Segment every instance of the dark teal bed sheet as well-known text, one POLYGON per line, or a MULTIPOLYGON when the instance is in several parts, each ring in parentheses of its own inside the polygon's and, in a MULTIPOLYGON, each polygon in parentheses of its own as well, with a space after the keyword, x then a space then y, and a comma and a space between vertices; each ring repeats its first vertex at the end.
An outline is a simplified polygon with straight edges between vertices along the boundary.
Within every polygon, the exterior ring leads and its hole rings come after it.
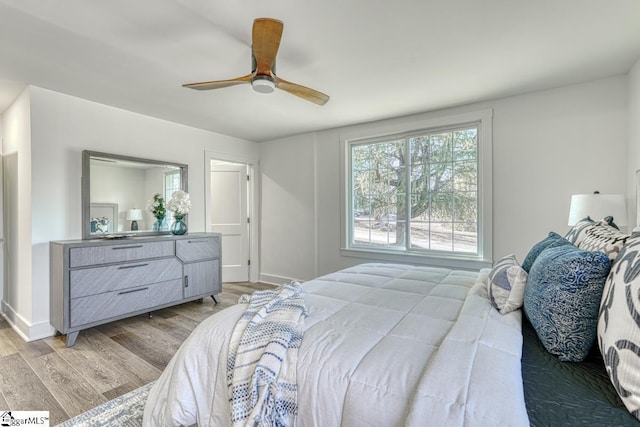
POLYGON ((555 426, 640 426, 640 422, 627 411, 612 385, 607 374, 601 357, 596 345, 592 350, 586 360, 580 363, 562 362, 545 350, 528 320, 523 315, 523 345, 522 372, 526 404, 531 427, 555 426))

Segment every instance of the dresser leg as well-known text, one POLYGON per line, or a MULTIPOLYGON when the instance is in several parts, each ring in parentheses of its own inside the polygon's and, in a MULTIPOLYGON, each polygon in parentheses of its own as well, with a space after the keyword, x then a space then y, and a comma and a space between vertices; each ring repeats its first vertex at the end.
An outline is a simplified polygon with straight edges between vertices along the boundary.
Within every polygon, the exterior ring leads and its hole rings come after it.
POLYGON ((75 332, 68 333, 66 336, 66 347, 72 347, 75 343, 79 333, 79 331, 75 331, 75 332))
POLYGON ((215 295, 211 295, 211 297, 213 300, 216 305, 218 302, 215 297, 215 295))
POLYGON ((153 312, 148 312, 148 319, 151 319, 153 315, 153 312))

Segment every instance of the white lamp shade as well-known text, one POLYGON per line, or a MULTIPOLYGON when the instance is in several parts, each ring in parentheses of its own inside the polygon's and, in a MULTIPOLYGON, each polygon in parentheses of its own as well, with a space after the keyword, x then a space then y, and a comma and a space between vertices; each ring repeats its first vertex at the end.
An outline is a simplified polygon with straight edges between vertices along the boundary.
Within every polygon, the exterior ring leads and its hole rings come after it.
POLYGON ((627 226, 626 200, 624 194, 603 194, 595 193, 593 194, 586 194, 572 195, 569 216, 568 225, 573 226, 579 221, 587 216, 596 221, 608 216, 612 216, 615 224, 619 226, 627 226))
POLYGON ((126 219, 128 220, 135 221, 142 220, 143 216, 142 215, 142 210, 140 209, 132 209, 128 210, 126 219))

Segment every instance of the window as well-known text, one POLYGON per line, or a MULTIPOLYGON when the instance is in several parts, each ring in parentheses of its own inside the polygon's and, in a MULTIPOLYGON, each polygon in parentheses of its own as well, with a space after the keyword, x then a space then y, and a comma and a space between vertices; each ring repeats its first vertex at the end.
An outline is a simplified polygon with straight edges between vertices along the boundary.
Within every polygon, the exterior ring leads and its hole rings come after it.
MULTIPOLYGON (((166 172, 164 176, 164 193, 165 203, 171 200, 173 192, 180 189, 181 179, 180 170, 176 170, 174 171, 166 172)), ((166 220, 169 225, 173 220, 173 212, 167 210, 166 220)))
POLYGON ((347 250, 379 253, 411 256, 430 257, 482 260, 485 255, 490 255, 490 240, 486 233, 490 228, 490 194, 490 188, 485 194, 482 190, 483 176, 490 176, 490 154, 488 161, 483 154, 483 145, 491 145, 482 139, 491 132, 483 133, 483 126, 491 126, 481 120, 471 122, 436 127, 383 137, 347 141, 347 228, 347 250))

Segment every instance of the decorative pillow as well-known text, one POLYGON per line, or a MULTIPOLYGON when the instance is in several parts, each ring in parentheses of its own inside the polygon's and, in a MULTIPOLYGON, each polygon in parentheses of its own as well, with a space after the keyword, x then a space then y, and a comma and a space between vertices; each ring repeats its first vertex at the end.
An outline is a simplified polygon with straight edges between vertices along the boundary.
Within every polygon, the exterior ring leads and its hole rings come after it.
POLYGON ((627 408, 636 418, 640 419, 640 234, 634 233, 620 252, 606 282, 601 303, 597 328, 598 342, 609 377, 621 399, 627 408))
POLYGON ((575 224, 567 233, 564 237, 566 239, 571 243, 577 246, 582 239, 584 239, 586 229, 591 227, 596 223, 590 217, 586 217, 575 224))
POLYGON ((558 234, 554 232, 550 232, 548 237, 534 245, 524 259, 522 265, 522 267, 528 274, 534 262, 541 252, 547 248, 561 246, 570 244, 569 241, 558 234))
POLYGON ((488 285, 487 289, 491 303, 501 314, 505 314, 515 310, 522 306, 524 297, 524 291, 527 279, 527 272, 523 270, 517 261, 515 255, 511 254, 504 257, 495 264, 488 277, 488 285))
POLYGON ((600 251, 605 253, 609 258, 613 262, 623 246, 629 237, 629 235, 621 232, 616 228, 608 224, 604 221, 598 221, 593 227, 585 228, 584 237, 577 246, 581 249, 592 251, 600 251))
POLYGON ((544 347, 562 361, 583 361, 595 341, 598 317, 598 310, 605 281, 610 270, 610 260, 604 253, 581 250, 572 245, 566 245, 546 249, 539 255, 531 269, 525 289, 524 310, 544 347))

